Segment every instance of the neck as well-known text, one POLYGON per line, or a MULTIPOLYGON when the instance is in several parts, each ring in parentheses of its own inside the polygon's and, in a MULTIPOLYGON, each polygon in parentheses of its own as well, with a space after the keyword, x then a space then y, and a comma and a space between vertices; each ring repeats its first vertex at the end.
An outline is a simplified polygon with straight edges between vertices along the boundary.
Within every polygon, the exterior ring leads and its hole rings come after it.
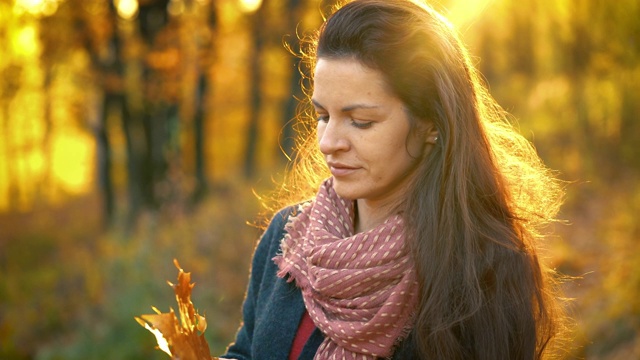
POLYGON ((372 229, 383 223, 393 212, 396 207, 382 204, 375 204, 369 201, 361 199, 357 199, 355 205, 355 221, 354 228, 356 233, 364 232, 372 229))

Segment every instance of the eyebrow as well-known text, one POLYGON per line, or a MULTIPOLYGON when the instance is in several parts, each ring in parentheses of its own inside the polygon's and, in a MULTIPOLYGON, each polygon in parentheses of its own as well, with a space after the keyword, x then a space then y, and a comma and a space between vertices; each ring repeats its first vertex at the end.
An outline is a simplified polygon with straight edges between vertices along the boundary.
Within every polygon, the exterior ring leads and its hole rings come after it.
MULTIPOLYGON (((358 109, 373 109, 381 107, 377 105, 359 104, 352 104, 354 105, 349 105, 342 108, 340 112, 349 112, 358 109)), ((316 100, 312 99, 311 101, 317 108, 326 109, 321 104, 316 101, 316 100)))

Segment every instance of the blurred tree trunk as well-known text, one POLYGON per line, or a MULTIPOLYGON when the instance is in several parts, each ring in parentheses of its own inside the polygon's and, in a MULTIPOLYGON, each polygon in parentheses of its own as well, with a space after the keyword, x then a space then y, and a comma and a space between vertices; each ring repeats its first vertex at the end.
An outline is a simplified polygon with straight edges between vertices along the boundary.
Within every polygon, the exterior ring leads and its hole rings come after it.
MULTIPOLYGON (((172 193, 171 185, 166 179, 169 166, 166 151, 171 151, 169 141, 173 134, 170 122, 177 122, 178 107, 176 103, 165 96, 166 82, 162 69, 166 64, 153 64, 150 52, 158 51, 162 53, 165 43, 158 44, 159 36, 169 22, 169 16, 167 6, 170 0, 147 0, 140 3, 137 24, 146 49, 132 66, 140 66, 139 78, 142 85, 142 102, 139 109, 140 114, 129 119, 129 126, 138 126, 143 130, 145 146, 132 151, 138 151, 137 155, 141 164, 137 180, 139 189, 143 191, 143 197, 145 206, 151 209, 158 209, 162 204, 172 193)), ((131 93, 139 89, 132 88, 127 91, 131 93)))
POLYGON ((127 212, 126 217, 127 227, 132 226, 141 207, 142 202, 141 192, 137 185, 136 179, 139 163, 133 150, 134 146, 132 131, 129 125, 130 121, 130 108, 124 91, 125 77, 125 67, 122 54, 122 41, 118 26, 118 17, 114 2, 110 0, 103 16, 106 18, 99 31, 106 33, 106 38, 100 42, 91 31, 91 16, 79 17, 77 26, 82 34, 82 45, 90 56, 92 66, 96 74, 101 91, 100 100, 96 102, 101 106, 93 129, 96 140, 97 150, 98 183, 103 205, 103 223, 107 228, 113 224, 116 209, 115 192, 112 176, 113 163, 108 121, 112 113, 118 115, 125 140, 126 153, 127 185, 127 212))
POLYGON ((51 89, 53 77, 53 70, 51 65, 44 63, 42 67, 44 71, 44 85, 43 83, 44 107, 43 112, 44 128, 42 142, 42 150, 44 159, 43 164, 44 168, 42 177, 39 179, 39 183, 36 188, 35 201, 45 201, 45 194, 42 193, 52 185, 51 179, 52 159, 52 152, 51 141, 53 129, 52 110, 52 93, 51 89))
POLYGON ((575 140, 579 148, 582 155, 583 167, 588 173, 593 173, 595 164, 594 161, 594 133, 589 120, 589 107, 586 101, 586 81, 587 67, 591 60, 591 56, 592 44, 588 29, 590 28, 589 4, 580 0, 572 0, 569 6, 573 9, 568 16, 569 27, 571 36, 569 42, 564 47, 566 61, 566 71, 572 84, 571 95, 571 102, 575 112, 577 129, 576 133, 577 137, 575 140))
POLYGON ((194 190, 191 196, 191 201, 196 203, 202 200, 207 191, 206 163, 205 148, 205 95, 209 89, 209 82, 205 72, 201 72, 198 79, 196 102, 196 111, 194 115, 194 120, 193 127, 194 131, 195 169, 195 178, 196 182, 194 190))
POLYGON ((182 157, 185 161, 183 171, 193 179, 193 187, 189 189, 189 200, 191 205, 196 204, 203 199, 207 192, 208 186, 207 173, 206 140, 212 138, 212 134, 206 132, 207 95, 211 90, 212 85, 208 69, 215 58, 215 45, 218 22, 216 2, 212 1, 205 4, 200 4, 193 0, 185 1, 185 11, 180 17, 180 46, 182 55, 181 74, 182 81, 181 92, 181 114, 183 123, 182 130, 184 148, 182 157))
POLYGON ((262 105, 262 70, 261 63, 265 37, 265 14, 267 6, 267 1, 263 0, 260 6, 251 17, 250 27, 254 46, 250 46, 249 59, 249 78, 250 98, 249 123, 247 128, 245 157, 244 164, 244 172, 245 178, 252 178, 256 170, 256 157, 260 117, 260 113, 262 105))
POLYGON ((214 134, 206 133, 207 129, 206 125, 206 111, 207 107, 206 94, 213 92, 213 82, 208 71, 209 66, 214 62, 217 56, 216 49, 216 45, 219 21, 218 20, 218 10, 216 6, 216 1, 212 1, 208 4, 206 23, 210 32, 208 39, 204 38, 198 53, 199 75, 196 94, 196 110, 194 120, 195 142, 194 140, 195 156, 195 170, 196 186, 192 195, 192 202, 199 202, 206 194, 208 187, 208 182, 206 174, 206 165, 215 166, 212 162, 207 160, 205 139, 212 139, 214 134))
MULTIPOLYGON (((133 82, 127 77, 131 76, 134 59, 125 60, 123 53, 124 42, 122 38, 122 32, 113 0, 110 3, 110 15, 113 20, 114 27, 109 44, 109 54, 106 59, 105 102, 104 106, 114 106, 119 111, 121 126, 125 139, 127 159, 127 183, 128 205, 125 227, 130 230, 135 224, 138 216, 145 203, 149 203, 151 190, 144 178, 146 172, 146 140, 143 135, 144 129, 142 118, 141 104, 135 100, 138 96, 132 95, 126 85, 133 82)), ((105 164, 105 175, 109 172, 105 164)))
POLYGON ((102 101, 102 106, 94 132, 96 137, 97 145, 98 171, 98 182, 103 201, 103 223, 106 228, 110 227, 113 223, 115 212, 115 197, 112 178, 112 154, 111 145, 108 134, 107 123, 109 107, 113 102, 111 95, 104 93, 102 101))
MULTIPOLYGON (((15 199, 12 195, 14 184, 12 176, 14 174, 13 167, 13 163, 10 159, 11 146, 9 145, 10 137, 8 136, 3 136, 0 140, 1 147, 0 153, 4 154, 4 158, 2 160, 4 167, 3 171, 6 175, 7 185, 7 192, 6 197, 8 204, 8 210, 13 210, 15 207, 15 199)), ((0 101, 0 120, 2 121, 0 124, 0 132, 3 134, 9 134, 10 129, 9 124, 9 102, 3 98, 0 101)), ((6 194, 0 194, 0 196, 4 196, 6 194)))
POLYGON ((638 134, 640 134, 640 124, 638 121, 638 114, 640 114, 640 104, 637 99, 640 99, 640 89, 637 87, 640 82, 640 77, 637 72, 631 73, 629 77, 623 80, 621 85, 622 89, 621 129, 620 136, 619 152, 620 157, 628 165, 640 173, 640 146, 638 146, 638 134))
MULTIPOLYGON (((20 88, 20 84, 22 75, 23 68, 19 65, 12 62, 1 71, 0 76, 0 104, 2 112, 2 117, 4 122, 0 128, 1 134, 12 134, 16 133, 11 129, 10 122, 10 117, 11 113, 10 108, 10 104, 20 88)), ((2 153, 5 154, 7 180, 8 184, 8 209, 13 210, 18 209, 20 193, 18 168, 13 160, 15 157, 15 148, 11 142, 10 136, 4 136, 4 148, 2 153)))
POLYGON ((534 34, 533 21, 535 20, 536 8, 536 2, 531 0, 520 0, 516 3, 512 3, 509 13, 513 14, 508 48, 512 50, 510 51, 511 59, 511 69, 516 72, 525 75, 529 78, 534 74, 535 67, 534 44, 534 34))
MULTIPOLYGON (((3 169, 6 175, 7 185, 7 191, 6 196, 7 202, 7 206, 10 211, 14 209, 16 200, 12 193, 14 188, 13 173, 14 175, 13 167, 13 163, 10 159, 11 146, 9 144, 9 136, 4 136, 1 140, 2 148, 0 152, 5 155, 3 161, 5 169, 3 169)), ((0 104, 2 122, 0 125, 0 130, 4 134, 8 134, 10 129, 9 124, 9 107, 8 102, 2 101, 0 104)), ((6 194, 2 194, 3 197, 6 194)))
POLYGON ((144 185, 148 183, 143 177, 148 173, 147 164, 145 160, 146 146, 146 139, 143 132, 143 127, 141 123, 141 112, 137 111, 132 116, 132 108, 125 94, 111 96, 107 101, 113 101, 120 108, 121 125, 125 139, 127 158, 127 180, 128 208, 126 218, 126 225, 127 229, 132 229, 136 222, 138 216, 145 203, 149 202, 151 189, 144 185))

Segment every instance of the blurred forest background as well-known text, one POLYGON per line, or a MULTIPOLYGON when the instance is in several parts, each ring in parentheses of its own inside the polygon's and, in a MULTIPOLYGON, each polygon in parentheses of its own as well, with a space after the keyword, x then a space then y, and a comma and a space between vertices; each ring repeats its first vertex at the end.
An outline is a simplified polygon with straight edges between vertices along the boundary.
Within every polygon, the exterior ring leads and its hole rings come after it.
MULTIPOLYGON (((171 260, 176 257, 195 282, 194 304, 208 319, 207 337, 215 354, 221 353, 236 332, 253 249, 261 231, 255 224, 263 210, 256 194, 268 194, 284 171, 294 135, 291 125, 300 91, 296 60, 283 44, 296 48, 296 36, 317 27, 332 2, 317 0, 0 0, 0 359, 166 359, 155 347, 155 338, 135 322, 133 316, 151 312, 152 305, 166 312, 176 302, 166 280, 174 281, 178 273, 171 260)), ((556 227, 557 236, 542 245, 552 265, 566 275, 578 277, 565 285, 578 326, 573 346, 566 358, 605 359, 640 359, 640 222, 635 218, 640 212, 640 2, 636 0, 439 0, 435 4, 459 28, 497 100, 518 119, 518 127, 534 143, 545 162, 567 181, 567 201, 560 216, 567 222, 556 227)))

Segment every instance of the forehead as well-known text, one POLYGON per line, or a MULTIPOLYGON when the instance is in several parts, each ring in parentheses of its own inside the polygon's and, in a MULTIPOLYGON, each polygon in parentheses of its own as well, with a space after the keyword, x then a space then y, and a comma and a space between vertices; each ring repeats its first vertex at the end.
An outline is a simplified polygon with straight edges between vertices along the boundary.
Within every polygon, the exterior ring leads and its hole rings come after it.
POLYGON ((319 58, 316 63, 314 71, 314 81, 322 80, 326 77, 339 76, 352 80, 383 81, 383 76, 381 72, 366 65, 354 58, 348 57, 343 58, 319 58))
POLYGON ((373 101, 381 101, 388 100, 395 97, 388 87, 383 74, 379 71, 366 66, 359 61, 351 58, 328 59, 320 58, 317 62, 314 73, 313 100, 318 103, 329 100, 339 100, 343 101, 359 99, 367 99, 373 101))

